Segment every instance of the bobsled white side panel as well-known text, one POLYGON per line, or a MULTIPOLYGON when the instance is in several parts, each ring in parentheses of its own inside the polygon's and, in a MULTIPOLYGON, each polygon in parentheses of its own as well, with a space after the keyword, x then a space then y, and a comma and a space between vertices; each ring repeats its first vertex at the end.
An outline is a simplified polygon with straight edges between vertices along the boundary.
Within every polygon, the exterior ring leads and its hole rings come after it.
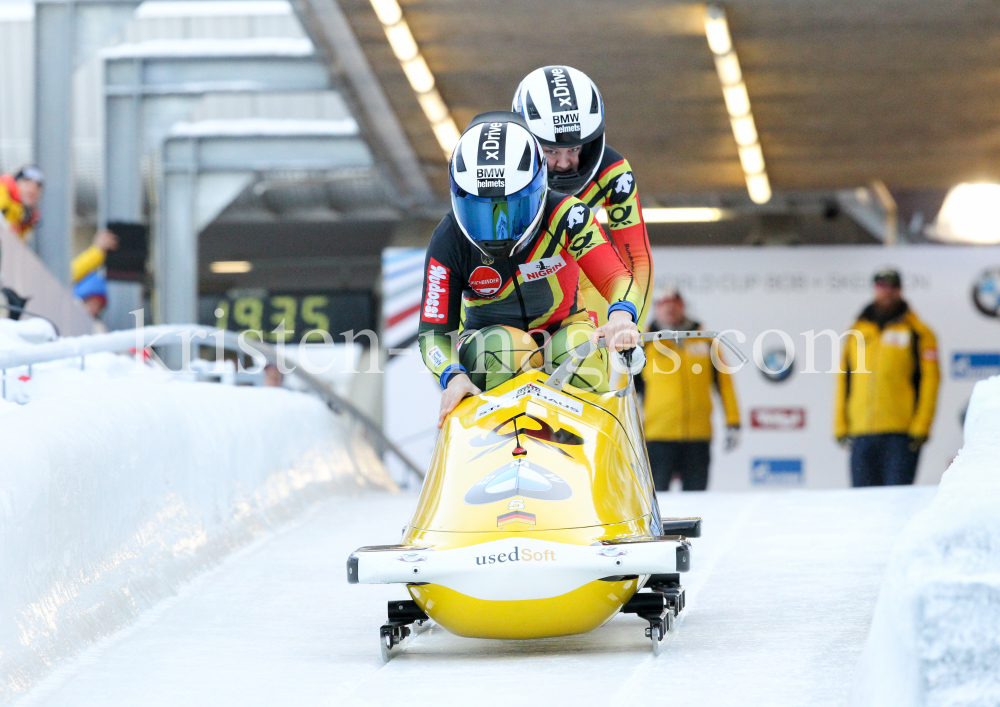
POLYGON ((526 536, 508 538, 454 549, 393 552, 356 552, 359 583, 422 583, 439 584, 476 599, 503 601, 544 599, 563 595, 593 581, 612 576, 672 573, 677 571, 677 551, 681 543, 669 540, 609 545, 582 546, 535 539, 526 536))

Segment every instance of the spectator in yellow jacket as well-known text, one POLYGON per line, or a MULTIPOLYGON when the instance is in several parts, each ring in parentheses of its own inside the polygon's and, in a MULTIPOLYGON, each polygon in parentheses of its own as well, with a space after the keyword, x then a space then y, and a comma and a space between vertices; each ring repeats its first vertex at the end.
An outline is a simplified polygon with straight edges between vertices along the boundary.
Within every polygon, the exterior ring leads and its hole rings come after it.
MULTIPOLYGON (((712 432, 712 388, 717 391, 724 407, 727 426, 726 451, 732 450, 739 442, 740 416, 731 376, 715 368, 711 359, 711 341, 707 339, 689 339, 678 342, 660 341, 646 347, 647 363, 638 382, 644 396, 643 402, 648 453, 656 490, 667 490, 673 477, 680 476, 684 490, 706 490, 708 483, 712 432)), ((685 303, 679 292, 671 288, 655 299, 653 320, 648 327, 651 331, 662 329, 697 330, 702 325, 687 318, 685 303)))
POLYGON ((104 265, 108 252, 115 250, 120 246, 117 236, 109 230, 103 229, 95 234, 92 244, 72 260, 71 267, 72 281, 77 284, 85 277, 104 265))
POLYGON ((851 446, 851 481, 854 487, 910 484, 914 481, 921 447, 927 441, 935 410, 940 376, 936 336, 909 307, 901 294, 901 278, 897 270, 885 269, 874 275, 875 300, 863 310, 853 328, 859 334, 846 337, 835 402, 834 434, 842 444, 851 446))
POLYGON ((44 175, 38 167, 29 165, 21 168, 14 176, 8 174, 0 175, 0 211, 8 222, 14 234, 27 241, 38 221, 38 206, 44 184, 44 175))

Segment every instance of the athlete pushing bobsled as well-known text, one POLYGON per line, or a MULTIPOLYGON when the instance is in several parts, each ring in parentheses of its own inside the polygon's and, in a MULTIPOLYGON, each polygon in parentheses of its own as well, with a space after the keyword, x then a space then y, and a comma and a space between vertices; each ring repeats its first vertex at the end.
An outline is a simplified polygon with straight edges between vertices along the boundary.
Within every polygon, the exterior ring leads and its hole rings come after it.
MULTIPOLYGON (((457 143, 450 164, 452 210, 444 217, 431 238, 426 259, 419 331, 422 358, 443 386, 439 425, 463 398, 495 387, 515 376, 523 364, 547 359, 557 367, 571 349, 590 338, 595 343, 601 335, 616 350, 631 349, 638 344, 637 318, 644 305, 644 293, 603 232, 590 209, 580 199, 549 190, 546 161, 524 118, 516 113, 497 111, 475 117, 457 143), (608 304, 605 324, 598 329, 591 321, 579 287, 581 270, 608 304)), ((581 368, 575 384, 599 393, 607 390, 607 367, 600 349, 581 368)))
MULTIPOLYGON (((528 73, 515 92, 512 109, 526 119, 529 128, 541 145, 547 162, 549 186, 552 190, 576 196, 593 209, 602 205, 608 218, 608 236, 632 274, 645 302, 638 319, 639 330, 644 329, 650 297, 652 266, 648 237, 639 201, 638 189, 629 162, 618 152, 606 144, 604 102, 594 82, 581 71, 567 66, 547 66, 528 73)), ((579 285, 588 309, 600 325, 606 321, 607 301, 582 272, 579 285)))

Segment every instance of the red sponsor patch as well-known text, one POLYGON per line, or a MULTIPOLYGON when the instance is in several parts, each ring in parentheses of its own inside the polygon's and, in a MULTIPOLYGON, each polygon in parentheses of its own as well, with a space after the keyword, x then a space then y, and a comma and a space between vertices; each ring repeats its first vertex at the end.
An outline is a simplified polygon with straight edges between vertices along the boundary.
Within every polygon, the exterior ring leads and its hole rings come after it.
POLYGON ((751 428, 774 430, 792 430, 805 428, 806 419, 806 410, 800 407, 790 408, 770 407, 766 408, 755 408, 751 410, 751 428))
POLYGON ((473 291, 477 294, 484 297, 489 297, 495 294, 499 291, 502 284, 502 278, 496 270, 490 267, 484 266, 478 266, 469 277, 469 284, 473 291))
POLYGON ((431 323, 443 323, 447 321, 449 289, 449 268, 440 264, 434 258, 430 258, 426 275, 426 288, 422 311, 422 320, 431 323))

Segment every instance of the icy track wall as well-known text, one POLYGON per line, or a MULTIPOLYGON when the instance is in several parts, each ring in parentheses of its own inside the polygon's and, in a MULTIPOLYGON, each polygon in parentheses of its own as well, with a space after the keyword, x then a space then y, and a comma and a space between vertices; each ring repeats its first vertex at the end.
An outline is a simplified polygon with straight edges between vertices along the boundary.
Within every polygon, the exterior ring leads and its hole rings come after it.
POLYGON ((107 354, 87 357, 87 374, 79 372, 79 361, 37 365, 21 393, 32 398, 26 405, 0 402, 0 704, 25 691, 58 662, 135 620, 142 611, 177 592, 180 585, 327 494, 356 492, 363 487, 392 487, 379 458, 345 417, 335 416, 316 397, 283 389, 253 388, 170 380, 168 374, 148 369, 137 371, 131 358, 107 354))
MULTIPOLYGON (((932 504, 909 522, 893 551, 876 606, 871 631, 857 670, 853 704, 857 707, 995 707, 1000 704, 1000 376, 976 384, 965 421, 965 445, 944 476, 932 504)), ((840 610, 851 610, 849 596, 840 610)))

